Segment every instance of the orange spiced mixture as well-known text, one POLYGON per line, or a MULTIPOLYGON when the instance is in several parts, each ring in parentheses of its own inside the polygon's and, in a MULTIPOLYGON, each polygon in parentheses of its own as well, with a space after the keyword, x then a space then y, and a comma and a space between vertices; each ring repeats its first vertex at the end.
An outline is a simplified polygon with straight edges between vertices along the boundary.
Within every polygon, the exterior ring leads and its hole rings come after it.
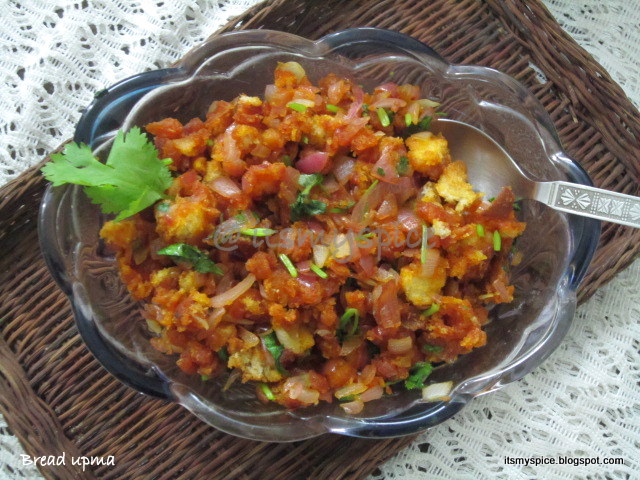
POLYGON ((171 159, 166 193, 151 206, 123 220, 106 222, 100 234, 115 253, 123 281, 135 299, 142 301, 154 348, 175 357, 182 371, 208 379, 230 369, 241 382, 255 382, 257 397, 292 408, 337 401, 349 413, 358 414, 366 403, 401 388, 423 388, 434 363, 450 362, 487 342, 483 328, 491 305, 513 301, 507 273, 512 242, 526 227, 514 217, 514 193, 507 187, 494 199, 486 200, 468 183, 464 159, 450 157, 447 139, 428 131, 439 104, 422 98, 418 86, 386 83, 368 93, 348 79, 330 75, 313 85, 300 65, 291 61, 276 67, 274 83, 266 87, 263 98, 241 95, 231 101, 213 101, 204 119, 195 118, 184 125, 171 117, 146 125, 161 158, 171 159))

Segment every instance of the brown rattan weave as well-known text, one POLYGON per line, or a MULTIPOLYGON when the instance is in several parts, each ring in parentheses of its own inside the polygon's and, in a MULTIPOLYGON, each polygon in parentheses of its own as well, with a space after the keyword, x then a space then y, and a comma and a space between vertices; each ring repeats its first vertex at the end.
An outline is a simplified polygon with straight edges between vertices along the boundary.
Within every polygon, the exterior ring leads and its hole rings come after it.
MULTIPOLYGON (((142 396, 115 380, 94 360, 77 334, 68 302, 47 273, 37 244, 36 219, 44 184, 36 166, 0 189, 0 348, 0 410, 29 455, 61 454, 64 450, 68 456, 116 456, 116 466, 98 466, 84 471, 73 465, 40 467, 46 478, 163 479, 183 478, 212 479, 339 479, 364 477, 390 456, 408 444, 411 438, 381 441, 352 439, 330 435, 294 444, 268 444, 239 439, 216 431, 178 406, 142 396)), ((408 33, 423 41, 452 62, 481 64, 502 70, 523 82, 545 106, 556 125, 566 151, 582 164, 598 186, 630 194, 640 195, 640 147, 640 116, 621 89, 599 65, 563 31, 539 1, 505 0, 317 0, 275 0, 256 6, 221 29, 273 28, 315 38, 336 30, 357 26, 376 26, 408 33), (537 79, 533 64, 547 77, 543 84, 537 79)), ((630 263, 640 248, 640 231, 605 223, 598 252, 579 293, 582 301, 630 263)))

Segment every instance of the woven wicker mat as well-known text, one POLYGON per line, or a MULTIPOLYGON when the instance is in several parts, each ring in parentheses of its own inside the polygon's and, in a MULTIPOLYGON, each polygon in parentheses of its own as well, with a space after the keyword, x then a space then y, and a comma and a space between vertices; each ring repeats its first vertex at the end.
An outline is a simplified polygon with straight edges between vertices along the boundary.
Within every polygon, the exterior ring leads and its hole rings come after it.
MULTIPOLYGON (((0 410, 30 455, 104 456, 115 455, 116 466, 95 466, 85 472, 72 465, 41 467, 46 478, 162 479, 179 478, 233 479, 362 478, 374 470, 376 466, 411 442, 412 437, 382 441, 352 439, 330 435, 291 444, 270 444, 239 439, 214 430, 177 405, 144 397, 110 377, 85 348, 76 331, 67 300, 50 279, 39 252, 36 230, 37 209, 45 185, 35 168, 0 189, 0 251, 5 254, 0 263, 0 410)), ((539 1, 453 0, 422 1, 414 0, 277 0, 258 5, 222 29, 275 28, 315 39, 334 30, 357 26, 375 26, 401 31, 423 40, 451 62, 487 65, 510 74, 528 86, 552 116, 567 151, 585 167, 598 186, 639 195, 640 115, 606 72, 562 30, 539 1), (541 84, 532 64, 547 77, 541 84)), ((606 223, 595 260, 579 294, 582 301, 630 263, 640 248, 640 232, 606 223)))

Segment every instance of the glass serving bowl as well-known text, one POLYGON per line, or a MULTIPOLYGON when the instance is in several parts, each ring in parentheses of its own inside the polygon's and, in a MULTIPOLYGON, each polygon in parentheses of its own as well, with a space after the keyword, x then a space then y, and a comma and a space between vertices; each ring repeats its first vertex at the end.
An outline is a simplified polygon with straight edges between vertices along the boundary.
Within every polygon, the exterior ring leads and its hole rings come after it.
MULTIPOLYGON (((175 358, 155 351, 148 342, 151 337, 137 303, 133 302, 121 281, 113 258, 99 238, 100 226, 108 219, 76 186, 48 187, 42 202, 39 220, 40 246, 53 277, 71 300, 78 329, 89 349, 109 372, 138 391, 179 403, 212 426, 237 436, 266 441, 295 441, 330 432, 359 437, 390 437, 414 433, 445 421, 475 397, 515 381, 536 367, 557 347, 569 327, 576 305, 575 291, 589 265, 599 237, 599 221, 558 213, 534 201, 524 200, 519 217, 529 225, 517 244, 525 259, 512 270, 511 278, 516 290, 513 303, 493 308, 487 327, 487 345, 433 371, 431 382, 453 381, 449 402, 422 402, 419 391, 404 391, 367 404, 361 415, 349 416, 335 403, 289 411, 276 404, 263 405, 255 399, 254 387, 236 382, 227 392, 222 390, 226 377, 207 382, 184 374, 175 366, 175 358)), ((539 181, 560 180, 592 185, 586 173, 562 151, 551 120, 537 100, 517 81, 497 71, 484 67, 450 65, 421 42, 399 33, 371 28, 357 28, 331 34, 315 42, 289 34, 264 30, 236 32, 217 36, 189 53, 175 68, 147 72, 127 79, 99 93, 83 115, 76 129, 75 141, 89 144, 99 156, 107 150, 116 131, 171 116, 183 121, 205 114, 212 100, 229 100, 242 93, 262 96, 278 62, 298 61, 314 83, 330 72, 353 77, 367 89, 388 81, 420 85, 423 96, 440 102, 447 115, 480 128, 500 143, 530 177, 539 181)), ((471 183, 490 197, 498 193, 470 178, 471 183)))

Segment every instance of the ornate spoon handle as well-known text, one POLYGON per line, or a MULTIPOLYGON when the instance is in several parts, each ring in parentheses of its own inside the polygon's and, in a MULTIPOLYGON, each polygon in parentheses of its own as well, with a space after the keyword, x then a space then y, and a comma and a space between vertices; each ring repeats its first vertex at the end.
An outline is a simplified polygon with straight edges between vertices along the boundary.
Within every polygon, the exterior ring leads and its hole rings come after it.
POLYGON ((640 228, 640 197, 633 196, 587 186, 560 181, 541 182, 536 185, 535 198, 556 210, 639 228, 640 228))

